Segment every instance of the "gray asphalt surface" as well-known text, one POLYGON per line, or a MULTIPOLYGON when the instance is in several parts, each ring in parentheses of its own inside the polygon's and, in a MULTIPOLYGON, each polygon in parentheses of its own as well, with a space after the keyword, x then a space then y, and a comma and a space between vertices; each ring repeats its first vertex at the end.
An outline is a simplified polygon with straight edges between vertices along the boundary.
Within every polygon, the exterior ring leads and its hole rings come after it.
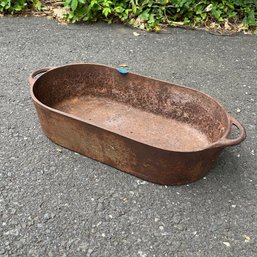
POLYGON ((186 257, 205 256, 257 257, 257 131, 256 126, 257 114, 257 37, 244 35, 229 37, 215 36, 205 32, 173 29, 167 34, 156 34, 141 32, 139 37, 133 35, 134 29, 118 25, 109 25, 103 24, 62 26, 45 18, 5 17, 0 19, 0 73, 1 143, 0 154, 0 256, 78 256, 103 257, 122 256, 137 257, 165 256, 186 257), (185 85, 204 91, 219 100, 227 110, 245 125, 248 135, 247 140, 239 146, 226 148, 218 160, 216 167, 204 178, 193 184, 177 187, 165 187, 149 183, 77 154, 54 144, 43 135, 29 93, 27 78, 32 71, 38 68, 61 65, 75 62, 95 62, 117 66, 122 63, 129 65, 131 71, 185 85))

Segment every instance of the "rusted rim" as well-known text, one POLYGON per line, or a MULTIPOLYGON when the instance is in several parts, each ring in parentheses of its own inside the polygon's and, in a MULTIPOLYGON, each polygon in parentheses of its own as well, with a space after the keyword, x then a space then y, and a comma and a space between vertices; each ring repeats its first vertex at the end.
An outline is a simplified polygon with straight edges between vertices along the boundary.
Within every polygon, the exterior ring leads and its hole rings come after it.
MULTIPOLYGON (((228 127, 224 132, 224 134, 218 141, 211 144, 204 148, 198 149, 194 151, 186 151, 188 150, 181 151, 169 149, 158 148, 158 147, 141 142, 140 143, 150 147, 170 152, 183 153, 193 153, 215 148, 219 148, 228 146, 232 146, 241 143, 246 137, 246 132, 244 128, 241 123, 227 113, 224 108, 217 100, 205 93, 196 89, 191 88, 187 86, 175 84, 172 83, 173 85, 199 93, 210 99, 220 106, 226 115, 228 127), (235 125, 240 131, 240 136, 236 139, 229 139, 228 136, 231 130, 232 125, 235 125)), ((40 77, 46 73, 50 72, 54 70, 61 69, 65 67, 68 67, 82 65, 91 65, 104 67, 114 69, 116 70, 116 68, 107 65, 94 63, 72 63, 74 64, 69 64, 56 67, 49 67, 43 68, 36 70, 30 75, 28 80, 30 85, 30 93, 33 100, 35 102, 39 105, 51 111, 62 115, 79 121, 84 122, 85 121, 71 114, 63 112, 48 106, 44 104, 36 98, 33 91, 35 83, 40 77)), ((167 83, 171 83, 171 82, 150 77, 151 76, 146 76, 131 72, 129 73, 131 74, 139 76, 146 78, 150 78, 156 81, 167 83)), ((129 139, 133 141, 136 141, 128 137, 118 134, 121 137, 129 139)), ((104 128, 100 128, 111 133, 113 132, 104 128)), ((86 123, 90 125, 96 127, 98 127, 88 122, 86 123)))
POLYGON ((230 122, 230 132, 233 125, 237 127, 239 129, 239 133, 238 137, 233 139, 227 138, 228 135, 224 136, 219 140, 210 146, 209 148, 222 147, 224 147, 236 145, 240 144, 246 137, 246 131, 245 129, 240 122, 230 115, 229 114, 230 122))
POLYGON ((35 82, 39 77, 40 74, 40 76, 54 68, 55 67, 44 67, 46 68, 42 68, 35 71, 31 73, 28 79, 28 81, 31 87, 33 86, 35 82))

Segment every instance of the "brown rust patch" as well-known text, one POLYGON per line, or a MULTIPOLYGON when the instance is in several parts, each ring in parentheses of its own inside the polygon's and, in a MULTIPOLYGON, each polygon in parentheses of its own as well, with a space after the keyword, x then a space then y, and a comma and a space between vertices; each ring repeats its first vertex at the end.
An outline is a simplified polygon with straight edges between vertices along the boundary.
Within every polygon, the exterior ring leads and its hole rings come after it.
POLYGON ((197 149, 201 149, 207 147, 210 143, 205 134, 189 125, 173 119, 169 119, 163 116, 141 110, 126 104, 114 101, 110 99, 90 96, 84 97, 75 97, 57 104, 54 108, 78 117, 86 122, 142 143, 163 149, 175 151, 193 151, 197 149))

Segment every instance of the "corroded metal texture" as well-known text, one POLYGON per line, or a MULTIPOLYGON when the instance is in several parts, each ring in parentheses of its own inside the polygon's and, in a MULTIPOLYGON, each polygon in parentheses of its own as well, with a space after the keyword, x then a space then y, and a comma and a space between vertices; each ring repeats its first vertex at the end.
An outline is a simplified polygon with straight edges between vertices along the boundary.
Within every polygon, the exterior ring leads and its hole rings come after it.
POLYGON ((196 90, 132 73, 122 75, 113 68, 104 65, 92 64, 75 64, 52 68, 45 68, 34 72, 30 77, 31 95, 38 113, 41 125, 44 132, 53 142, 126 172, 152 182, 167 185, 178 185, 192 182, 204 176, 211 167, 224 147, 237 144, 243 141, 246 136, 245 130, 241 124, 227 113, 219 103, 209 96, 196 90), (241 131, 236 139, 227 138, 233 124, 241 131))

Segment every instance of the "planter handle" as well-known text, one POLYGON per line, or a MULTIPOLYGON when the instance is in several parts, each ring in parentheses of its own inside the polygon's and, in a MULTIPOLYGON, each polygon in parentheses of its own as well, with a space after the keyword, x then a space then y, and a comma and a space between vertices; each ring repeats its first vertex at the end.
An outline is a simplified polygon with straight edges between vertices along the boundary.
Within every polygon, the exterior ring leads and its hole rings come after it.
POLYGON ((246 137, 246 133, 245 129, 241 123, 233 117, 231 116, 229 116, 230 122, 230 127, 234 126, 233 125, 239 129, 239 134, 237 138, 231 139, 230 139, 226 137, 221 138, 220 140, 212 145, 211 148, 218 147, 222 147, 233 146, 241 143, 246 137))
POLYGON ((31 87, 32 87, 35 82, 36 81, 38 77, 36 76, 40 75, 40 76, 44 73, 54 68, 52 67, 44 67, 46 68, 42 68, 35 71, 31 74, 30 75, 28 79, 28 81, 31 87))

